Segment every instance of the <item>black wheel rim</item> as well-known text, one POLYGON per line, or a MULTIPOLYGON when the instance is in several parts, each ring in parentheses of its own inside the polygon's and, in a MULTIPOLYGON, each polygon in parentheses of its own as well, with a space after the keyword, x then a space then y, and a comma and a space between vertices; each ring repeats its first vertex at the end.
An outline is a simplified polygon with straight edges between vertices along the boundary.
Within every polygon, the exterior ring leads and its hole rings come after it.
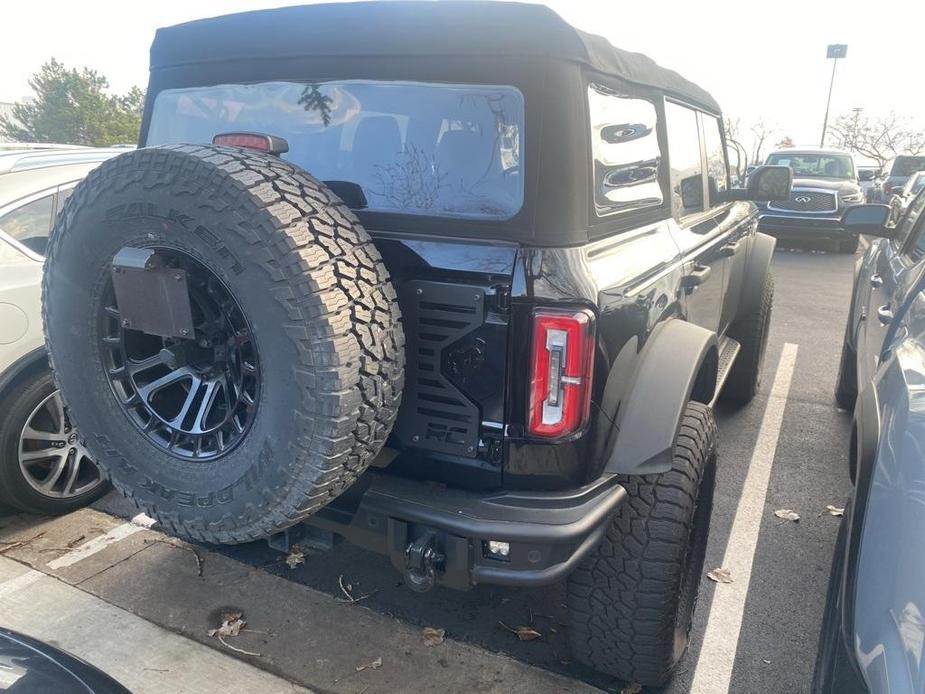
POLYGON ((121 319, 111 282, 104 293, 100 312, 103 361, 113 392, 125 413, 151 443, 177 457, 194 461, 209 461, 229 453, 244 439, 256 416, 260 379, 258 356, 250 327, 240 306, 223 282, 201 262, 178 250, 157 248, 166 266, 186 270, 195 332, 191 339, 162 338, 125 327, 121 319))

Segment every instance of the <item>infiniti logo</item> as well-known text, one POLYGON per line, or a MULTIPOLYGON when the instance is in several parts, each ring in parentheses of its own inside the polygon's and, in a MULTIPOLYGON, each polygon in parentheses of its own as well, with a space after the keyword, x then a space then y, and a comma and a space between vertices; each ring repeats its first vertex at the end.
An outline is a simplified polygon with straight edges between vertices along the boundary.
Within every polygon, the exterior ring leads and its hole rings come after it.
POLYGON ((796 196, 794 199, 795 202, 805 204, 810 203, 812 198, 810 196, 802 195, 800 196, 796 196))

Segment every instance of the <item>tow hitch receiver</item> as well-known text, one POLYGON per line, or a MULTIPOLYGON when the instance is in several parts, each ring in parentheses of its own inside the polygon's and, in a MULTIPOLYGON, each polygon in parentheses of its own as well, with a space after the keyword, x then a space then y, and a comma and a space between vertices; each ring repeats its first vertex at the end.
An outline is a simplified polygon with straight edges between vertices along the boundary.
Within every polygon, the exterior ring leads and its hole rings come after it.
POLYGON ((426 592, 434 587, 436 579, 436 571, 442 568, 445 562, 445 556, 436 550, 436 533, 428 531, 416 540, 409 544, 405 553, 406 562, 405 567, 405 579, 408 586, 416 592, 426 592))
POLYGON ((153 248, 122 247, 114 256, 112 264, 112 277, 117 306, 122 327, 164 337, 193 339, 194 331, 186 270, 178 268, 167 267, 153 248))

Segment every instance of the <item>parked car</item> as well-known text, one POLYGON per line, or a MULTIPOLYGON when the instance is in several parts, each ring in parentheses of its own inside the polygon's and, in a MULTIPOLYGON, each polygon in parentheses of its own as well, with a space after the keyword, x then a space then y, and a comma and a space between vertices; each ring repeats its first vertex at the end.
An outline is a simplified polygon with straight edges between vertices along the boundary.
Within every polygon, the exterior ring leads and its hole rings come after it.
POLYGON ((925 187, 925 171, 920 171, 909 177, 901 189, 895 190, 889 201, 891 209, 891 219, 895 224, 901 219, 911 202, 925 187))
POLYGON ((44 256, 54 217, 81 178, 103 161, 121 151, 80 148, 59 149, 27 148, 0 150, 0 502, 25 511, 52 514, 66 513, 99 497, 106 489, 101 473, 91 459, 64 406, 49 370, 41 320, 41 281, 44 256))
POLYGON ((85 661, 50 645, 19 633, 0 627, 0 690, 22 694, 74 693, 87 694, 131 694, 128 690, 111 677, 85 661))
POLYGON ((876 202, 889 203, 891 195, 903 187, 910 176, 920 171, 925 171, 925 156, 902 155, 886 162, 879 173, 878 185, 875 191, 876 202))
POLYGON ((925 381, 925 193, 919 193, 898 225, 888 226, 889 208, 883 204, 854 208, 846 214, 845 225, 876 237, 860 263, 849 313, 836 392, 838 405, 854 412, 850 449, 850 474, 855 486, 839 531, 823 623, 813 691, 817 694, 921 694, 925 689, 925 663, 920 656, 925 628, 925 509, 921 493, 925 486, 925 412, 922 405, 925 381))
POLYGON ((768 164, 789 166, 793 171, 794 179, 790 199, 760 205, 759 231, 790 242, 824 242, 845 253, 854 253, 858 246, 858 236, 841 226, 842 215, 847 208, 864 202, 865 198, 859 185, 857 171, 851 154, 836 150, 813 148, 794 148, 772 152, 766 160, 768 164))
POLYGON ((786 166, 753 170, 748 189, 731 189, 720 107, 705 90, 639 56, 570 27, 548 8, 529 4, 388 2, 284 8, 203 20, 157 31, 140 149, 106 162, 77 187, 57 224, 45 273, 47 337, 58 380, 91 449, 119 489, 177 535, 226 544, 267 538, 284 550, 299 533, 314 546, 328 546, 334 533, 388 556, 413 590, 486 584, 532 587, 567 579, 573 657, 604 672, 651 685, 666 681, 685 650, 704 559, 715 475, 716 431, 711 405, 718 396, 747 403, 759 388, 773 295, 770 265, 775 241, 755 231, 756 210, 750 199, 788 199, 792 174, 786 166))
POLYGON ((876 202, 873 198, 876 185, 877 174, 880 172, 878 166, 864 166, 858 165, 858 182, 865 202, 876 202))

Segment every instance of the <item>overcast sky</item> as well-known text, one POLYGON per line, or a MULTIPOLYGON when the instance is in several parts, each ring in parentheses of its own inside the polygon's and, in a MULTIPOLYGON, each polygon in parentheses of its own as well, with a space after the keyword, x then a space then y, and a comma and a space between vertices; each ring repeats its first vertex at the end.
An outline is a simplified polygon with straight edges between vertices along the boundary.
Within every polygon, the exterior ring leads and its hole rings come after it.
MULTIPOLYGON (((619 47, 645 53, 711 91, 728 115, 741 117, 744 126, 762 117, 779 131, 775 140, 787 134, 798 144, 818 144, 831 68, 824 55, 828 43, 847 43, 848 59, 839 62, 832 104, 833 115, 861 107, 872 116, 894 110, 925 125, 925 87, 921 78, 925 48, 925 4, 922 0, 825 2, 810 0, 776 0, 760 3, 738 0, 711 0, 671 2, 628 0, 549 0, 545 2, 577 27, 603 35, 619 47)), ((69 66, 90 66, 107 76, 116 92, 147 83, 148 49, 157 27, 230 12, 304 3, 281 0, 155 0, 151 2, 16 0, 5 3, 0 40, 0 101, 16 101, 30 93, 27 80, 52 55, 69 66)))

